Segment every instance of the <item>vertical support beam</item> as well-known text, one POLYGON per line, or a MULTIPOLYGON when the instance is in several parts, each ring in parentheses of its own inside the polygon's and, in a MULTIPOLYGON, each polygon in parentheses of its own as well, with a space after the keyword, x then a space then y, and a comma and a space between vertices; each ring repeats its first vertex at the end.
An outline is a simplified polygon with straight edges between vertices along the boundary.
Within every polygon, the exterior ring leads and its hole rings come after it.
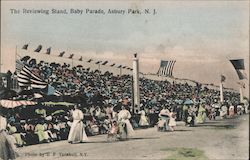
POLYGON ((220 102, 223 103, 224 102, 223 89, 223 83, 221 81, 220 86, 220 102))
POLYGON ((137 54, 138 53, 134 54, 133 63, 133 94, 134 104, 133 109, 134 107, 134 113, 137 113, 139 111, 140 107, 140 98, 139 83, 139 59, 137 58, 137 54))
POLYGON ((240 95, 240 103, 243 103, 243 88, 242 90, 243 86, 241 85, 240 85, 240 91, 239 89, 240 95))

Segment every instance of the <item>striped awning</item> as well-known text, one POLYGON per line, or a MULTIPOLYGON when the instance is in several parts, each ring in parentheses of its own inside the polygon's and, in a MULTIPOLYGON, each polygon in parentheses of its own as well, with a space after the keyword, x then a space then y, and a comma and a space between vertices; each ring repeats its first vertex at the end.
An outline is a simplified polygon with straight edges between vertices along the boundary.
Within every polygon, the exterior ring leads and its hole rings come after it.
POLYGON ((1 107, 2 106, 6 108, 13 108, 24 105, 26 106, 29 105, 33 105, 38 104, 36 102, 23 100, 18 101, 10 100, 0 100, 1 107))

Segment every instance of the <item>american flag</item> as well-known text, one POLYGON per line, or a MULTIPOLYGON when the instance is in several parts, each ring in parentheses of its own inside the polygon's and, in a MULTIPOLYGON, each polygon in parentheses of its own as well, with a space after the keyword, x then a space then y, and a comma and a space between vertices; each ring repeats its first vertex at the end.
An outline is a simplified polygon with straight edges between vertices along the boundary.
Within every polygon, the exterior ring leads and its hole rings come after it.
POLYGON ((157 73, 159 76, 172 76, 174 65, 176 61, 175 60, 167 61, 161 60, 160 67, 157 73))
POLYGON ((17 76, 18 76, 17 81, 18 79, 18 85, 21 87, 29 87, 33 88, 42 89, 47 87, 47 82, 46 82, 39 77, 35 75, 35 74, 31 72, 30 68, 28 68, 28 67, 24 65, 24 66, 20 72, 17 76))

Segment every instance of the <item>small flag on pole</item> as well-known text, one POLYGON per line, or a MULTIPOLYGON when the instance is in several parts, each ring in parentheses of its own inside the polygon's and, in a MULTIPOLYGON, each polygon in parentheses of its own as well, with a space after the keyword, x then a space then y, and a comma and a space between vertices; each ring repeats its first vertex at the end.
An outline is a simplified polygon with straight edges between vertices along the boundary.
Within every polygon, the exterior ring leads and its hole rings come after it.
POLYGON ((64 51, 60 53, 59 56, 59 57, 63 57, 63 56, 65 53, 65 51, 64 51))
POLYGON ((36 52, 40 52, 42 49, 42 45, 40 45, 33 51, 36 52))
POLYGON ((79 61, 82 61, 82 55, 79 59, 79 61))
POLYGON ((72 59, 74 55, 75 54, 69 54, 71 55, 67 58, 72 59))
POLYGON ((244 59, 233 59, 235 60, 230 60, 230 61, 234 67, 240 80, 245 79, 247 79, 247 77, 245 73, 244 72, 245 68, 244 63, 244 59))
POLYGON ((94 64, 98 64, 102 62, 103 61, 98 61, 94 64))
POLYGON ((110 65, 112 67, 116 64, 114 63, 110 65))
POLYGON ((87 61, 89 63, 94 60, 90 59, 87 61))
POLYGON ((226 78, 224 75, 221 75, 221 82, 225 82, 226 78))
POLYGON ((46 52, 46 54, 50 55, 51 51, 51 47, 49 47, 46 52))
POLYGON ((22 48, 22 49, 27 50, 28 48, 28 44, 25 44, 22 48))
POLYGON ((121 68, 123 66, 121 65, 120 65, 116 68, 121 68))
POLYGON ((101 64, 104 65, 105 65, 109 62, 107 61, 105 61, 101 64))

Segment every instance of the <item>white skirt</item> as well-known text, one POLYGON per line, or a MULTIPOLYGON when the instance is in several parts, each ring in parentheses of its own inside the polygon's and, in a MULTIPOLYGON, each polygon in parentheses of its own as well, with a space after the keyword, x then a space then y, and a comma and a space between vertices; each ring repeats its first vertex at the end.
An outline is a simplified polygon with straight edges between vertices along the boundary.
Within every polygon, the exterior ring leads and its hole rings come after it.
POLYGON ((78 120, 74 120, 70 129, 69 135, 68 137, 68 141, 71 142, 75 143, 84 142, 88 141, 88 140, 87 136, 85 132, 85 128, 83 126, 83 122, 78 120))

